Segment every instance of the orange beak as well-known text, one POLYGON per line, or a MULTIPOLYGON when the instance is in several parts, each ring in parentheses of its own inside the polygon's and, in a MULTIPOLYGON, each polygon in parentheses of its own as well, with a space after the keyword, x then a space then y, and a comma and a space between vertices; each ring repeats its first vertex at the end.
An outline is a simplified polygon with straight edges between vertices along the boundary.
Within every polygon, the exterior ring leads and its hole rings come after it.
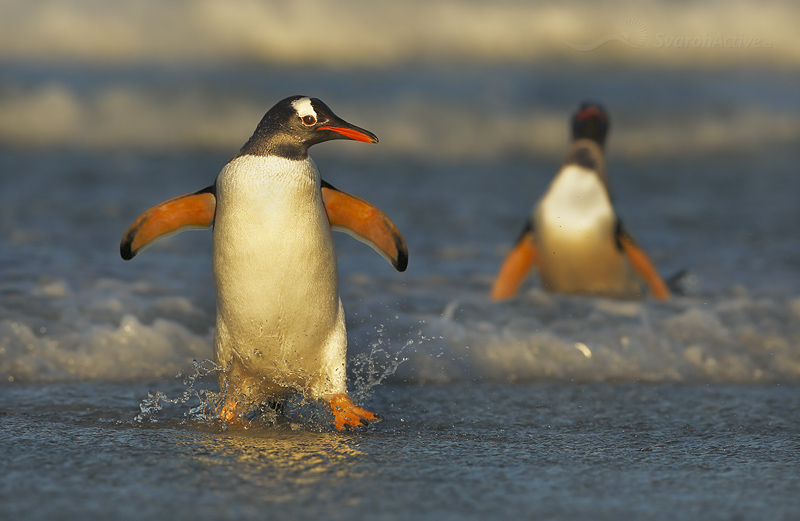
POLYGON ((375 135, 365 130, 356 128, 352 128, 329 126, 323 126, 318 128, 318 130, 329 130, 340 134, 350 139, 368 143, 377 143, 378 139, 375 135))

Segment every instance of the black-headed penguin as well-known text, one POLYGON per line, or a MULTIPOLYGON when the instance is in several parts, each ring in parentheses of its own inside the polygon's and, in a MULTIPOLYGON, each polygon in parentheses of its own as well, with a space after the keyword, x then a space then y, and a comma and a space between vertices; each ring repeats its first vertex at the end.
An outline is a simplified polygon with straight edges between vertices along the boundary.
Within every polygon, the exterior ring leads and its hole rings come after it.
POLYGON ((402 272, 407 266, 408 252, 401 234, 383 212, 362 200, 337 189, 323 181, 307 150, 314 144, 341 138, 376 144, 378 137, 337 117, 320 99, 294 96, 280 101, 265 114, 255 131, 236 156, 224 166, 213 185, 197 192, 172 199, 147 211, 127 230, 120 245, 122 258, 130 259, 156 239, 183 229, 213 226, 213 271, 217 302, 215 361, 220 368, 220 385, 228 390, 219 416, 226 422, 235 422, 255 406, 295 391, 330 403, 336 429, 360 426, 381 418, 355 405, 346 392, 346 335, 344 314, 338 292, 337 264, 331 230, 344 230, 370 245, 402 272))
POLYGON ((503 263, 490 293, 493 300, 507 299, 515 295, 521 283, 532 268, 538 268, 544 289, 552 292, 632 299, 643 298, 645 285, 655 299, 669 298, 669 290, 648 257, 627 232, 614 210, 606 176, 603 148, 609 126, 609 116, 599 104, 583 103, 574 114, 572 122, 572 143, 561 168, 542 197, 534 207, 519 238, 503 263))

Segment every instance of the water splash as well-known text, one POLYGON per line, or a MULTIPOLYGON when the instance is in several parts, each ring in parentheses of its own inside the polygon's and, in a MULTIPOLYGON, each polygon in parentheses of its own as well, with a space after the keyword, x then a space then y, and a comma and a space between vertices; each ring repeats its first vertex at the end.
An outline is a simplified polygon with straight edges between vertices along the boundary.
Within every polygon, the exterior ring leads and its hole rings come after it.
MULTIPOLYGON (((224 392, 218 392, 203 388, 199 386, 205 378, 216 373, 220 367, 211 360, 205 360, 201 362, 193 360, 194 371, 182 380, 185 387, 179 397, 171 398, 163 391, 148 391, 148 396, 139 403, 140 412, 134 418, 134 422, 140 424, 162 422, 159 417, 164 411, 165 404, 181 406, 194 401, 198 402, 183 413, 183 421, 187 420, 203 423, 209 423, 218 419, 216 412, 225 396, 224 392)), ((178 373, 175 378, 181 378, 182 374, 178 373)))
POLYGON ((189 425, 206 429, 227 431, 232 424, 220 419, 220 409, 229 395, 247 410, 235 423, 244 429, 263 427, 272 427, 294 430, 327 431, 333 427, 328 406, 320 401, 311 399, 301 392, 262 402, 255 402, 246 398, 248 392, 230 381, 227 376, 227 367, 223 367, 210 360, 194 361, 191 373, 185 376, 178 372, 176 379, 182 379, 183 390, 176 396, 161 390, 151 390, 139 404, 140 411, 131 422, 136 425, 165 424, 189 425), (217 377, 222 374, 217 392, 217 377))
MULTIPOLYGON (((374 388, 395 374, 401 365, 410 359, 406 355, 409 349, 417 347, 432 339, 424 334, 420 328, 416 333, 417 338, 407 338, 404 344, 397 350, 392 350, 390 342, 385 340, 386 328, 383 323, 375 328, 377 339, 371 343, 369 352, 359 353, 351 359, 351 365, 353 396, 356 400, 362 402, 370 397, 374 388)), ((424 320, 419 323, 424 325, 424 320)))

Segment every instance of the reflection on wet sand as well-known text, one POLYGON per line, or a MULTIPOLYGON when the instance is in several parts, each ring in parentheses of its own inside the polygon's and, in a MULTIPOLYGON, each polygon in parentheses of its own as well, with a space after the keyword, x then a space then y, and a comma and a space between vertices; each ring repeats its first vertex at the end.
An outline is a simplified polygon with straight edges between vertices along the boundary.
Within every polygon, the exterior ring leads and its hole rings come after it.
MULTIPOLYGON (((198 437, 191 441, 193 458, 214 473, 213 467, 220 465, 234 470, 238 479, 250 486, 263 486, 272 494, 278 493, 274 500, 301 500, 303 487, 313 486, 321 481, 334 481, 341 478, 351 479, 359 477, 355 464, 364 453, 358 449, 359 439, 342 433, 298 431, 277 428, 258 427, 250 429, 223 432, 198 437)), ((315 497, 324 492, 324 488, 308 489, 315 497)))

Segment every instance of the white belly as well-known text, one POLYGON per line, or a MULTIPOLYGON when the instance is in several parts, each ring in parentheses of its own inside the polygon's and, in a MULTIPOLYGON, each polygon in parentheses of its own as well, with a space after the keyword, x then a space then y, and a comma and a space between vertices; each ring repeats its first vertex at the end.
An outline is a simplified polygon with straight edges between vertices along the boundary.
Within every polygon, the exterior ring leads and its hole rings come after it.
POLYGON ((622 255, 615 241, 616 216, 605 186, 594 172, 576 165, 569 165, 556 177, 535 211, 534 217, 536 237, 540 254, 540 273, 544 285, 553 292, 593 294, 621 297, 637 296, 640 292, 640 285, 626 257, 622 255))
POLYGON ((613 208, 606 189, 599 177, 592 171, 576 165, 571 165, 564 168, 554 180, 541 202, 538 214, 544 226, 550 229, 559 230, 559 234, 583 238, 597 233, 599 227, 607 227, 610 231, 614 224, 615 218, 613 208))
POLYGON ((310 158, 302 161, 243 155, 227 164, 217 179, 217 205, 213 236, 213 259, 217 304, 217 331, 215 341, 215 353, 219 366, 228 367, 227 379, 250 396, 279 394, 288 390, 299 390, 319 399, 345 391, 346 332, 338 291, 336 259, 331 231, 321 199, 319 173, 310 158))

